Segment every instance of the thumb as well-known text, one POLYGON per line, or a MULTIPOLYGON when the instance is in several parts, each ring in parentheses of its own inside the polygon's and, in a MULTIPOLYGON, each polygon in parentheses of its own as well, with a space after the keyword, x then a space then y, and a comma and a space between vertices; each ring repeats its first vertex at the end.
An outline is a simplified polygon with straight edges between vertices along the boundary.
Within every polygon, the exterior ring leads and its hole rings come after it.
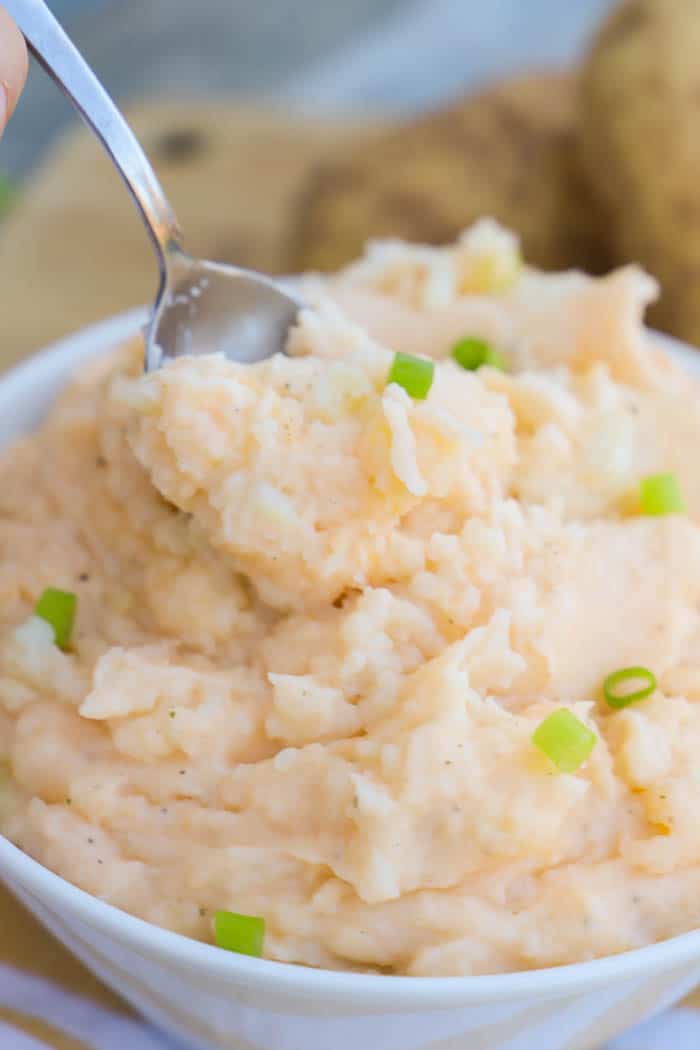
POLYGON ((27 52, 24 39, 14 22, 4 9, 0 6, 0 135, 3 130, 16 105, 26 80, 28 63, 27 52))

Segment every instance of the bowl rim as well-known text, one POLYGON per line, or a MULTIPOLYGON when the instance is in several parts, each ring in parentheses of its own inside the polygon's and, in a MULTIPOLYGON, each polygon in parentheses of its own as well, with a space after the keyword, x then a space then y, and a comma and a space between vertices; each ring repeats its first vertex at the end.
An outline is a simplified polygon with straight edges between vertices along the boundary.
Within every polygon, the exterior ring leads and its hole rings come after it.
MULTIPOLYGON (((555 967, 503 974, 423 977, 335 971, 233 954, 147 922, 89 894, 37 862, 4 837, 0 836, 0 879, 13 891, 15 883, 41 905, 47 901, 61 913, 69 912, 85 924, 172 968, 175 962, 217 982, 255 985, 258 989, 305 998, 323 996, 337 1003, 414 1010, 509 1000, 559 998, 610 983, 700 961, 700 928, 662 941, 615 955, 555 967)), ((105 352, 137 333, 148 317, 145 307, 119 314, 70 334, 0 375, 0 424, 4 405, 26 402, 36 382, 55 395, 79 362, 105 352)), ((692 348, 660 333, 652 333, 656 342, 693 372, 700 374, 700 359, 692 348)), ((14 426, 9 434, 0 433, 0 448, 16 435, 14 426)))

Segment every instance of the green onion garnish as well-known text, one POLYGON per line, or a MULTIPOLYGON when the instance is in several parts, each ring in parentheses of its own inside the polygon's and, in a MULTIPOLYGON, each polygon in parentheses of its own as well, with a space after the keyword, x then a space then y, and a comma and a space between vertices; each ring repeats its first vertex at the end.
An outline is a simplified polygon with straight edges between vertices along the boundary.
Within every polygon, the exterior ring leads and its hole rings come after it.
POLYGON ((228 951, 258 957, 262 955, 265 927, 265 919, 258 917, 250 916, 224 911, 217 911, 214 916, 214 929, 217 946, 228 951))
POLYGON ((641 507, 643 514, 651 516, 658 516, 676 513, 684 513, 687 509, 679 482, 675 474, 667 473, 646 477, 640 482, 639 493, 641 507))
POLYGON ((621 709, 631 704, 648 698, 657 689, 657 679, 649 669, 642 667, 630 667, 618 670, 607 676, 603 684, 603 692, 605 699, 609 706, 615 709, 621 709), (628 688, 635 683, 639 683, 638 689, 628 688))
POLYGON ((488 366, 502 370, 505 370, 505 361, 502 354, 488 343, 487 341, 477 337, 465 337, 458 341, 452 348, 452 356, 463 369, 474 371, 483 366, 488 366))
POLYGON ((425 400, 432 386, 434 375, 434 361, 398 352, 396 352, 387 380, 387 384, 395 383, 402 387, 411 397, 417 400, 425 400))
POLYGON ((0 218, 5 216, 11 210, 15 203, 18 196, 18 192, 14 184, 4 175, 0 175, 0 218))
POLYGON ((560 708, 547 717, 536 729, 532 738, 534 744, 541 751, 564 773, 573 773, 585 762, 597 741, 596 735, 570 711, 566 708, 560 708))
POLYGON ((47 588, 42 594, 35 608, 35 614, 50 624, 53 629, 55 642, 58 647, 65 650, 69 643, 75 619, 77 604, 77 598, 75 594, 52 588, 47 588))

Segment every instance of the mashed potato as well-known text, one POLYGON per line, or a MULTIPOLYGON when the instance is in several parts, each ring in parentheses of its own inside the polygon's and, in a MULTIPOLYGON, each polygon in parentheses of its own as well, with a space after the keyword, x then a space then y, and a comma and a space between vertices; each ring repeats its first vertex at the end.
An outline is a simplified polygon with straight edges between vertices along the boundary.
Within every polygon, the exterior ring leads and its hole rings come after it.
POLYGON ((308 302, 283 356, 249 367, 217 357, 185 358, 143 377, 139 345, 101 362, 62 395, 45 424, 0 460, 0 830, 43 863, 104 900, 162 926, 211 941, 213 912, 225 909, 266 918, 265 955, 316 966, 424 975, 499 972, 573 962, 646 944, 700 924, 700 388, 649 345, 641 320, 656 284, 634 267, 595 281, 580 274, 545 275, 520 266, 515 239, 486 221, 444 251, 384 242, 335 279, 307 281, 308 302), (564 705, 598 738, 589 759, 572 773, 562 773, 532 742, 538 724, 564 705), (77 593, 78 615, 71 648, 63 652, 33 608, 44 587, 77 593), (651 668, 659 685, 650 699, 613 711, 600 696, 608 673, 632 665, 651 668), (641 478, 673 471, 685 495, 688 513, 645 517, 637 497, 641 478), (386 380, 396 350, 435 358, 434 382, 425 401, 386 380), (505 356, 506 369, 462 370, 450 355, 454 341, 468 334, 485 338, 505 356))

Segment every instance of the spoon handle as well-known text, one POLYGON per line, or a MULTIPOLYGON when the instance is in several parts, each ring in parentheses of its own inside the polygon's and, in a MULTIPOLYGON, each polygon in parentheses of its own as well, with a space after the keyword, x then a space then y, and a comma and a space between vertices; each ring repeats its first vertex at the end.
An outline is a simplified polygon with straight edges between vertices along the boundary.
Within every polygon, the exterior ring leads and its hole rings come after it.
POLYGON ((180 245, 181 233, 174 212, 148 160, 134 134, 111 98, 43 0, 3 0, 3 5, 16 22, 26 39, 30 50, 52 79, 73 104, 104 146, 124 180, 142 215, 159 256, 163 275, 170 250, 180 245))

